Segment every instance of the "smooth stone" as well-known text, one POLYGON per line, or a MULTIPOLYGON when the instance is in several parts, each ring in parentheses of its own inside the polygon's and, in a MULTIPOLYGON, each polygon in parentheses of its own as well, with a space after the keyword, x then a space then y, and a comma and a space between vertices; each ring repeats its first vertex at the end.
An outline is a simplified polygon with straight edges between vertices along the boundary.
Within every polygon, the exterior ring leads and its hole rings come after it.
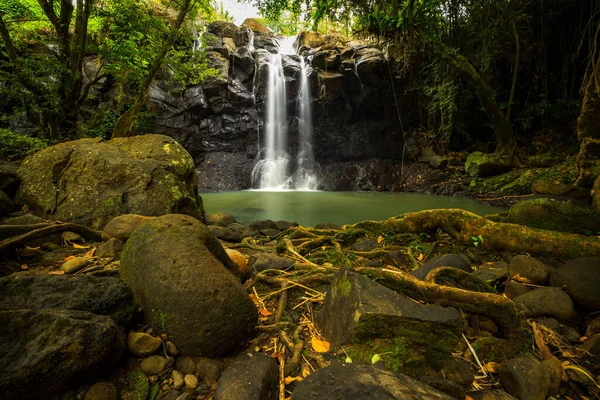
POLYGON ((450 380, 438 377, 430 376, 422 376, 417 379, 421 382, 431 387, 449 395, 458 400, 462 400, 466 398, 466 393, 465 389, 461 386, 455 383, 450 380))
POLYGON ((260 221, 255 221, 249 224, 248 227, 252 230, 259 231, 263 230, 268 229, 278 230, 277 225, 271 220, 258 220, 260 221))
POLYGON ((281 221, 274 221, 277 227, 280 231, 284 231, 293 227, 295 227, 299 226, 299 224, 295 222, 292 222, 280 220, 281 221))
POLYGON ((140 366, 141 370, 148 376, 160 374, 164 369, 167 364, 168 360, 161 356, 157 355, 153 355, 141 361, 140 366))
POLYGON ((233 217, 225 213, 218 212, 216 213, 205 213, 206 224, 208 225, 226 227, 231 224, 237 222, 233 217))
POLYGON ((484 264, 471 273, 483 280, 484 282, 491 283, 497 280, 508 278, 509 274, 509 266, 506 262, 502 261, 497 261, 484 264))
POLYGON ((314 228, 317 229, 327 229, 340 230, 341 228, 340 226, 334 223, 329 223, 325 222, 327 223, 320 223, 315 225, 314 228))
POLYGON ((127 340, 127 347, 130 353, 138 357, 146 357, 153 354, 161 347, 162 343, 161 339, 142 332, 129 332, 127 340))
POLYGON ((556 332, 559 332, 561 325, 559 321, 553 318, 545 317, 541 318, 537 318, 536 320, 537 324, 541 325, 556 332))
POLYGON ((598 316, 592 320, 586 327, 585 336, 591 336, 597 333, 600 333, 600 316, 598 316))
POLYGON ((525 306, 526 310, 525 315, 532 318, 547 316, 555 318, 559 320, 567 320, 572 317, 575 311, 573 302, 569 296, 563 291, 557 288, 551 287, 536 288, 512 300, 516 303, 525 306))
POLYGON ((185 383, 184 379, 184 375, 180 372, 176 370, 173 370, 171 375, 173 380, 173 387, 178 390, 182 388, 183 387, 185 383))
POLYGON ((195 375, 197 371, 196 363, 192 357, 184 356, 177 359, 176 364, 176 369, 185 375, 195 375))
POLYGON ((194 400, 195 398, 195 396, 190 393, 187 392, 182 394, 175 400, 194 400))
POLYGON ((235 358, 223 372, 218 381, 214 399, 217 400, 243 400, 247 399, 266 400, 276 397, 277 394, 279 370, 278 365, 273 358, 263 353, 245 353, 235 358))
POLYGON ((160 396, 160 400, 177 400, 181 395, 182 394, 178 391, 180 390, 168 390, 161 398, 160 396))
POLYGON ((513 299, 530 291, 532 289, 521 283, 513 281, 509 281, 504 286, 504 293, 506 297, 512 300, 513 299))
POLYGON ((501 363, 498 368, 499 378, 502 384, 510 394, 519 399, 526 400, 545 400, 551 385, 551 377, 545 365, 531 356, 525 356, 506 361, 501 363))
POLYGON ((594 357, 600 357, 600 334, 595 334, 589 337, 577 347, 594 357))
POLYGON ((81 270, 87 266, 88 264, 88 259, 83 257, 76 257, 72 259, 67 261, 63 264, 61 268, 65 273, 66 274, 73 274, 81 270))
POLYGON ((567 325, 562 325, 558 331, 561 335, 567 342, 575 344, 580 342, 581 335, 579 333, 576 329, 567 325))
POLYGON ((467 388, 471 387, 475 377, 474 371, 471 363, 463 359, 454 357, 451 357, 443 362, 441 372, 443 377, 457 384, 467 388))
POLYGON ((100 244, 97 249, 94 255, 98 257, 111 258, 120 258, 121 253, 125 245, 126 244, 122 241, 116 238, 112 238, 107 241, 100 244))
POLYGON ((225 249, 226 252, 229 257, 238 267, 240 271, 243 275, 247 275, 248 271, 248 261, 244 255, 240 252, 236 250, 232 249, 225 249))
POLYGON ((411 272, 411 276, 412 275, 418 279, 424 280, 430 271, 436 268, 445 266, 450 267, 456 268, 463 271, 468 272, 472 272, 473 270, 470 265, 467 258, 465 256, 453 254, 444 254, 432 258, 426 262, 422 266, 411 272))
POLYGON ((223 365, 219 361, 207 358, 201 358, 203 357, 197 359, 196 363, 197 371, 198 375, 204 378, 204 382, 209 385, 213 385, 218 381, 223 371, 223 365))
POLYGON ((564 289, 578 306, 590 311, 600 311, 600 291, 598 287, 598 282, 600 282, 600 257, 585 257, 572 260, 557 269, 552 270, 550 278, 550 285, 564 289))
POLYGON ((168 355, 174 357, 180 356, 179 355, 180 353, 176 346, 173 342, 169 341, 167 341, 166 344, 166 350, 168 355))
POLYGON ((534 258, 526 255, 517 255, 510 260, 509 268, 510 272, 510 278, 518 282, 539 285, 547 285, 550 274, 550 267, 534 258))
POLYGON ((505 392, 501 390, 497 389, 483 389, 485 390, 480 390, 473 392, 466 393, 474 400, 517 400, 516 398, 505 392))
POLYGON ((91 387, 85 394, 84 400, 118 400, 118 392, 116 387, 112 383, 108 382, 98 382, 91 387))
POLYGON ((184 380, 186 388, 193 390, 194 389, 198 386, 199 382, 197 377, 196 376, 191 374, 187 374, 186 376, 185 374, 184 380))
POLYGON ((357 241, 351 246, 351 250, 354 251, 364 252, 368 252, 375 249, 377 247, 377 243, 376 240, 372 239, 363 239, 357 241))
POLYGON ((134 214, 125 214, 113 218, 104 228, 102 232, 102 239, 106 241, 113 238, 121 241, 126 242, 133 232, 143 223, 154 218, 154 217, 145 216, 134 214))
POLYGON ((294 261, 288 258, 280 257, 276 255, 267 253, 255 253, 250 257, 249 264, 250 269, 253 273, 257 273, 267 269, 272 269, 283 270, 291 267, 294 263, 294 261))

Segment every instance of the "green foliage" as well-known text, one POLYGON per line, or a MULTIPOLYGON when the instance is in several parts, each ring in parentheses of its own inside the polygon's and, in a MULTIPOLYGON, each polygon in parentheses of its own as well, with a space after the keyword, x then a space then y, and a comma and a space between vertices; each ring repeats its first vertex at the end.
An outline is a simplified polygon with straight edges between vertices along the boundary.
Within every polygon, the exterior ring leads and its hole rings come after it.
POLYGON ((85 134, 90 137, 101 137, 105 139, 110 139, 112 132, 113 128, 118 117, 114 111, 108 107, 102 107, 94 116, 90 122, 86 131, 85 134))
POLYGON ((472 236, 471 239, 473 241, 473 245, 476 247, 477 247, 481 244, 483 244, 484 240, 481 234, 477 236, 472 236))
POLYGON ((0 159, 10 161, 23 159, 28 155, 49 146, 48 142, 44 140, 13 132, 6 129, 0 129, 0 159))

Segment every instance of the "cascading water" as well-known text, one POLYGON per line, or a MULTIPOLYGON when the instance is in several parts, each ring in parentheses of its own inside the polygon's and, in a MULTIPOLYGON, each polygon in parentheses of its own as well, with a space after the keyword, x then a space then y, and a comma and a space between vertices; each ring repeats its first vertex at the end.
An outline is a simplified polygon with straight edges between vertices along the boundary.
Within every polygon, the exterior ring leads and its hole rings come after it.
POLYGON ((296 158, 296 170, 293 174, 289 174, 291 158, 288 153, 287 144, 288 131, 286 107, 287 103, 285 81, 282 60, 282 55, 292 44, 289 37, 280 47, 280 53, 271 56, 268 65, 268 86, 265 134, 265 146, 260 153, 261 158, 254 167, 251 175, 252 187, 264 190, 316 190, 318 182, 314 171, 316 164, 314 160, 312 148, 312 121, 310 107, 311 98, 308 77, 308 68, 301 58, 301 71, 298 107, 298 126, 299 130, 298 145, 298 150, 296 158))

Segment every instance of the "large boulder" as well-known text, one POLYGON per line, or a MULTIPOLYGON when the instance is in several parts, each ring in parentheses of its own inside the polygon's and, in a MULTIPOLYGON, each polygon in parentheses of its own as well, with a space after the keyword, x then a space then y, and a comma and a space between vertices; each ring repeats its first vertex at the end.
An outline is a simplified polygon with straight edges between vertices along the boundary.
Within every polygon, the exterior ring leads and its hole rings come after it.
POLYGON ((218 240, 207 227, 195 219, 184 215, 165 215, 143 224, 130 237, 121 256, 120 277, 132 287, 136 301, 142 306, 145 323, 149 324, 159 333, 166 333, 184 354, 195 356, 218 357, 230 351, 250 334, 256 324, 257 314, 256 308, 234 273, 238 273, 237 265, 229 258, 218 240))
POLYGON ((46 398, 55 393, 65 389, 74 382, 110 373, 119 360, 124 349, 124 330, 121 326, 130 326, 136 308, 131 291, 123 282, 116 278, 106 278, 86 276, 62 276, 19 273, 0 279, 0 366, 0 391, 7 399, 35 399, 46 398))
POLYGON ((431 399, 444 400, 449 400, 454 398, 405 375, 397 374, 368 365, 342 364, 335 362, 331 366, 318 370, 299 383, 292 393, 291 400, 326 400, 349 399, 390 400, 398 399, 409 400, 431 399))
POLYGON ((600 216, 590 207, 581 206, 569 201, 550 198, 537 198, 533 199, 523 200, 513 205, 509 210, 506 222, 516 223, 536 228, 563 232, 580 233, 581 235, 585 231, 590 231, 594 233, 600 230, 600 216))
POLYGON ((469 175, 479 177, 484 177, 496 175, 509 171, 512 168, 511 157, 497 153, 487 154, 475 151, 469 155, 465 163, 465 170, 469 175))
POLYGON ((81 223, 97 228, 102 227, 116 216, 122 214, 161 215, 171 213, 182 213, 203 219, 203 209, 201 199, 197 193, 196 173, 193 160, 183 147, 169 137, 158 135, 144 135, 127 138, 119 138, 108 141, 100 139, 83 139, 59 144, 45 149, 24 160, 19 172, 21 183, 17 195, 17 202, 28 205, 34 213, 53 219, 81 223))
POLYGON ((384 361, 389 368, 411 374, 417 374, 425 368, 440 368, 443 361, 449 356, 460 339, 464 321, 457 309, 420 304, 361 275, 341 269, 335 276, 322 308, 317 317, 317 321, 322 329, 323 336, 336 348, 344 345, 346 351, 369 362, 374 353, 385 353, 384 361))

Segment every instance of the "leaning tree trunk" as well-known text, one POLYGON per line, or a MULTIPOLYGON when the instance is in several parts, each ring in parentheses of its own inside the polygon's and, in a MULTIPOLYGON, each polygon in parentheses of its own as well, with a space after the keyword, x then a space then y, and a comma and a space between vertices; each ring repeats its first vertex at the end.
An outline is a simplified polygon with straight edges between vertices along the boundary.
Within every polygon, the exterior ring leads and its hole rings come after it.
POLYGON ((134 104, 124 113, 118 119, 113 130, 112 138, 119 137, 126 137, 131 136, 133 125, 139 112, 142 108, 145 102, 151 85, 159 71, 168 52, 172 47, 179 30, 186 16, 193 6, 196 0, 184 0, 177 18, 173 25, 169 34, 166 40, 153 60, 150 66, 148 74, 143 82, 139 93, 134 104))
POLYGON ((497 148, 496 152, 509 155, 512 159, 516 146, 516 141, 511 124, 494 98, 493 91, 471 64, 461 55, 454 50, 442 43, 437 42, 432 46, 436 54, 443 60, 463 75, 475 90, 482 106, 491 122, 496 138, 497 144, 497 148))

